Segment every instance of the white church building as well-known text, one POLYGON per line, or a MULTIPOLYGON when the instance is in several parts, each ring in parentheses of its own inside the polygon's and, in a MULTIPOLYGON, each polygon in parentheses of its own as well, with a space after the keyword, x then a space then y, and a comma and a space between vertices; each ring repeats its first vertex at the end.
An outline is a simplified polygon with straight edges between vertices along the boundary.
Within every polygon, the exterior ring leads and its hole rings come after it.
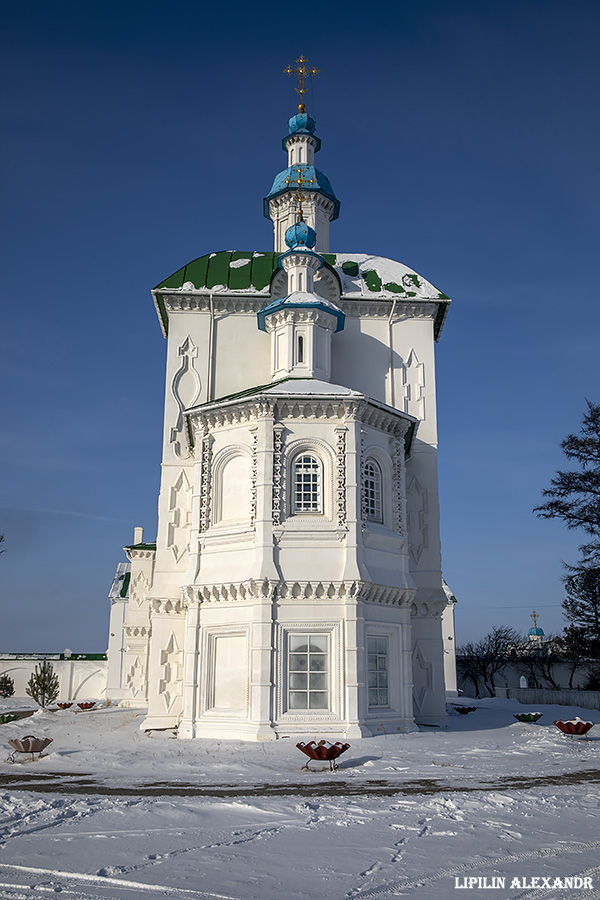
POLYGON ((322 143, 302 103, 282 142, 288 161, 264 200, 264 212, 274 225, 274 250, 213 251, 185 265, 152 291, 167 347, 164 435, 157 540, 147 544, 140 527, 119 568, 112 592, 107 697, 147 708, 143 729, 177 727, 179 738, 209 737, 260 741, 295 735, 353 739, 383 731, 414 731, 416 723, 440 724, 445 716, 443 613, 449 602, 442 584, 439 524, 434 346, 449 308, 449 298, 403 263, 367 254, 329 252, 329 229, 341 206, 327 177, 313 163, 322 143))

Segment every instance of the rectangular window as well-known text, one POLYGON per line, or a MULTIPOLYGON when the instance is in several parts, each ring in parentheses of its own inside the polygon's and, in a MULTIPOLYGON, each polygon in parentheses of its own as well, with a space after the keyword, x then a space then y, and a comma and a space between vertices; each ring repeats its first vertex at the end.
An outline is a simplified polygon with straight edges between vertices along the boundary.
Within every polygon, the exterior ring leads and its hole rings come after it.
POLYGON ((382 637, 368 636, 367 640, 368 660, 368 708, 389 707, 388 681, 388 637, 382 637))
POLYGON ((321 513, 321 467, 319 461, 314 457, 308 454, 303 454, 296 458, 293 468, 293 508, 295 513, 308 512, 321 513))
POLYGON ((288 711, 329 710, 329 639, 327 634, 294 634, 289 636, 288 647, 288 711))

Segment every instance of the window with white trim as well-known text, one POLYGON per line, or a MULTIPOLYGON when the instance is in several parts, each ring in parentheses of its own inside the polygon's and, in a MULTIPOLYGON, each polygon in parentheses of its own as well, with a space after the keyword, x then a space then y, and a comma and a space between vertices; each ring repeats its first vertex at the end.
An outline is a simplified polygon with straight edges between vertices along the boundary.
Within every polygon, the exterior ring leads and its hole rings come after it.
POLYGON ((368 636, 367 640, 368 660, 368 704, 370 708, 389 707, 388 662, 388 637, 368 636))
POLYGON ((325 633, 310 633, 308 634, 290 634, 288 640, 288 708, 289 712, 301 710, 329 710, 329 635, 325 633))
POLYGON ((300 453, 293 462, 292 493, 292 505, 293 513, 322 513, 322 465, 319 459, 310 453, 300 453))
POLYGON ((364 492, 365 514, 366 519, 371 521, 383 523, 382 506, 382 479, 381 470, 378 464, 370 458, 365 465, 364 476, 364 492))

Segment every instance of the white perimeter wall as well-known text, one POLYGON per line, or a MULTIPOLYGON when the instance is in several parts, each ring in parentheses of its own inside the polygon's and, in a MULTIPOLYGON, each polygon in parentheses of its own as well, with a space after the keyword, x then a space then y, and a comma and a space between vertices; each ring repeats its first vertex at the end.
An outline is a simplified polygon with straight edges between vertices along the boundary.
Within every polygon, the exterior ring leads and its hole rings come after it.
MULTIPOLYGON (((48 659, 59 679, 58 702, 97 700, 104 699, 107 679, 107 660, 56 660, 48 659)), ((0 658, 0 674, 8 674, 14 681, 14 699, 24 699, 29 703, 33 702, 26 692, 26 686, 37 665, 40 665, 43 660, 37 658, 15 659, 0 658)))

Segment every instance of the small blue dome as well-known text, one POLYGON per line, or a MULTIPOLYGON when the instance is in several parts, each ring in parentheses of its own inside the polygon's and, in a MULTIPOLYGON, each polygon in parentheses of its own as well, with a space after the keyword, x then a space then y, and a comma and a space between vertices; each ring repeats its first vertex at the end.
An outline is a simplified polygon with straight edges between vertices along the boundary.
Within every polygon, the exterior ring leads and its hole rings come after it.
POLYGON ((315 119, 306 113, 298 113, 289 119, 289 134, 302 133, 308 133, 313 134, 315 129, 316 124, 315 119))
POLYGON ((308 224, 303 221, 298 221, 287 229, 285 235, 285 242, 290 249, 295 249, 300 246, 301 247, 314 248, 316 241, 316 232, 308 224))
POLYGON ((529 629, 528 634, 530 636, 544 636, 544 632, 541 628, 537 627, 536 627, 529 629))

